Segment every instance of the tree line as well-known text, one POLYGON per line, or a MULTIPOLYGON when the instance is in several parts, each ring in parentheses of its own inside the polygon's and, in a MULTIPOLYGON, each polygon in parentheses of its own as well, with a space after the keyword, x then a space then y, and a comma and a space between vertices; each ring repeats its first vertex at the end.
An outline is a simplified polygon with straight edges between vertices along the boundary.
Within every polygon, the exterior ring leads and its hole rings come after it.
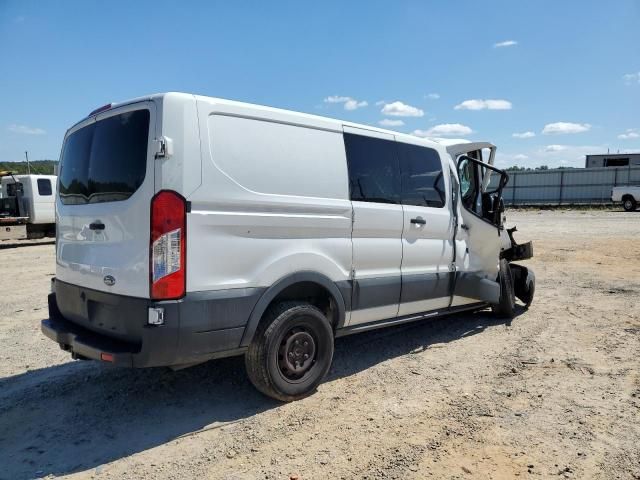
MULTIPOLYGON (((54 169, 58 162, 54 160, 35 160, 29 162, 30 166, 30 170, 32 174, 54 174, 54 169)), ((18 162, 0 162, 0 171, 9 171, 15 174, 27 174, 28 170, 27 161, 20 161, 18 162)))

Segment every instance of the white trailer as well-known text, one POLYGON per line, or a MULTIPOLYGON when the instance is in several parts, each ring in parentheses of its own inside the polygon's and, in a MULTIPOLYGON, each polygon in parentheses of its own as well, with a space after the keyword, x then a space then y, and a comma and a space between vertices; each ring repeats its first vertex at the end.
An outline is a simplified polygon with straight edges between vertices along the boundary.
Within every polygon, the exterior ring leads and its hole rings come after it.
POLYGON ((1 178, 0 219, 0 241, 55 237, 55 197, 57 182, 57 177, 53 175, 15 175, 7 173, 1 178))

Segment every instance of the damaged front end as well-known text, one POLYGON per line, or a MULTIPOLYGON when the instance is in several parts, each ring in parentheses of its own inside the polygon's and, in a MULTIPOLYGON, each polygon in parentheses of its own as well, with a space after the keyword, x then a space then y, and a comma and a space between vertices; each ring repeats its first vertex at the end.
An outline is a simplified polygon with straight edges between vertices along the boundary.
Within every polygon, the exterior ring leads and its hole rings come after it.
POLYGON ((509 263, 515 296, 523 302, 526 308, 529 307, 533 299, 535 291, 535 276, 533 271, 526 267, 519 264, 511 263, 514 261, 531 259, 533 256, 533 246, 531 241, 519 245, 514 238, 513 233, 517 231, 516 227, 506 230, 510 241, 510 247, 503 250, 500 255, 500 259, 506 259, 509 263))
POLYGON ((533 247, 531 241, 523 244, 518 244, 513 237, 513 233, 517 231, 517 229, 514 225, 514 227, 506 230, 510 240, 510 248, 506 249, 501 252, 500 258, 504 258, 510 262, 512 261, 523 260, 529 259, 533 257, 533 247))

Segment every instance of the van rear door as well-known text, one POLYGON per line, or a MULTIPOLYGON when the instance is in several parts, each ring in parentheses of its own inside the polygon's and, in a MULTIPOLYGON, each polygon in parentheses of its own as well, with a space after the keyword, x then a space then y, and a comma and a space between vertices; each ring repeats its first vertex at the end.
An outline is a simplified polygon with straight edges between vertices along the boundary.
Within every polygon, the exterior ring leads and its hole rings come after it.
POLYGON ((135 297, 149 298, 149 269, 150 201, 155 192, 154 179, 154 162, 156 130, 156 106, 151 100, 122 106, 103 112, 76 125, 66 135, 61 157, 58 191, 56 202, 57 230, 56 274, 58 280, 87 288, 135 297))

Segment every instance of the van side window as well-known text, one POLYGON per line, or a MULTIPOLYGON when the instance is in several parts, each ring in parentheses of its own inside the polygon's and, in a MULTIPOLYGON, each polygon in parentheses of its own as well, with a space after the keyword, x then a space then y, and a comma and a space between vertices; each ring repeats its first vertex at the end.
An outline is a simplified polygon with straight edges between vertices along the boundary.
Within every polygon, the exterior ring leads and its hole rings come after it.
POLYGON ((38 193, 41 196, 51 196, 52 194, 52 185, 50 179, 37 179, 37 183, 38 193))
POLYGON ((350 199, 354 201, 390 203, 396 204, 400 202, 400 174, 396 143, 393 141, 353 134, 345 133, 344 138, 349 174, 350 199))
POLYGON ((401 143, 397 143, 400 158, 402 203, 408 205, 439 208, 444 207, 446 200, 445 185, 441 160, 436 150, 416 145, 401 143))

